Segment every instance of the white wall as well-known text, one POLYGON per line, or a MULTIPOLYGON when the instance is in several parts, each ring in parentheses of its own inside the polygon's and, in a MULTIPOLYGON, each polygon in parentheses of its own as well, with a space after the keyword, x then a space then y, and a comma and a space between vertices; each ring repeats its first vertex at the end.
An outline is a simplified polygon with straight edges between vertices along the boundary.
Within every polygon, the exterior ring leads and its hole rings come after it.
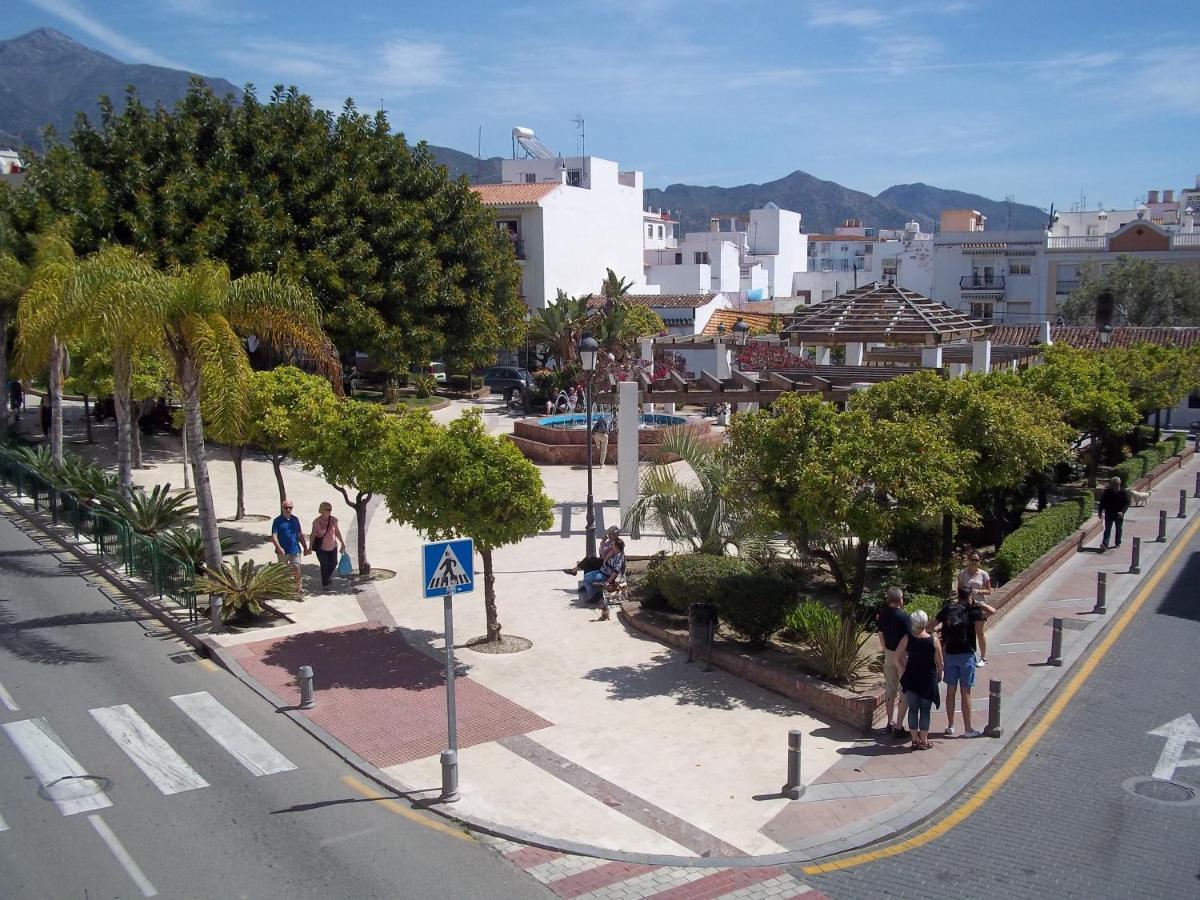
POLYGON ((658 287, 661 294, 707 292, 711 290, 712 276, 711 266, 707 264, 685 264, 683 265, 656 265, 648 267, 646 271, 646 280, 650 285, 658 287))
POLYGON ((801 214, 793 211, 770 207, 751 210, 747 238, 750 254, 763 265, 767 275, 769 296, 787 295, 791 292, 793 273, 806 271, 808 263, 808 236, 801 232, 801 214))
POLYGON ((972 302, 992 303, 994 319, 1013 324, 1028 324, 1045 320, 1050 316, 1046 288, 1046 256, 1044 231, 1025 231, 945 232, 934 239, 934 261, 933 298, 949 306, 970 313, 972 302), (959 279, 972 275, 975 267, 981 268, 992 266, 994 276, 1005 276, 1006 283, 1003 295, 986 297, 963 293, 959 279), (1006 249, 984 254, 963 252, 963 243, 1000 243, 1008 245, 1006 249), (1009 275, 1009 260, 1030 265, 1030 275, 1009 275), (1016 250, 1033 251, 1033 255, 1009 253, 1016 250))

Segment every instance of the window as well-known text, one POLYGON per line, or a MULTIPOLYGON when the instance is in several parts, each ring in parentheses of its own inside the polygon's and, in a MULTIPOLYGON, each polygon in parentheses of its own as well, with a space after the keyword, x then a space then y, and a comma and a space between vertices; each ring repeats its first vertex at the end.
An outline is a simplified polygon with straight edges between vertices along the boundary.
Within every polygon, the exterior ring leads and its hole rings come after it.
POLYGON ((657 227, 658 235, 659 240, 664 238, 664 226, 660 225, 657 227))
POLYGON ((989 319, 993 318, 994 312, 992 303, 972 302, 970 306, 970 313, 972 318, 977 319, 989 319))
POLYGON ((646 228, 647 232, 647 238, 653 238, 654 234, 654 229, 653 225, 647 224, 646 228))
POLYGON ((536 183, 536 173, 524 173, 524 179, 525 183, 536 183))
POLYGON ((1087 225, 1087 236, 1099 236, 1099 225, 1087 225))
POLYGON ((703 252, 694 252, 694 263, 698 265, 703 264, 710 264, 709 252, 705 251, 703 252))
POLYGON ((674 261, 676 265, 683 265, 683 252, 677 252, 674 256, 674 261))
POLYGON ((1018 262, 1010 260, 1008 264, 1008 271, 1009 275, 1029 275, 1031 271, 1030 263, 1026 262, 1018 262))
POLYGON ((568 170, 567 177, 567 183, 569 186, 580 187, 582 186, 582 171, 578 169, 568 170))
POLYGON ((1189 409, 1200 409, 1200 394, 1196 393, 1191 393, 1188 398, 1187 405, 1189 409))

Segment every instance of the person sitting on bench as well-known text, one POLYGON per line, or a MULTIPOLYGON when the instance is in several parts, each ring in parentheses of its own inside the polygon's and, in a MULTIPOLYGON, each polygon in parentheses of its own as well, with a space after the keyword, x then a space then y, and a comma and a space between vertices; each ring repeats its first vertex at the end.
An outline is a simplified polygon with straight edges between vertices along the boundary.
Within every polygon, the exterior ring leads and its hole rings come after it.
POLYGON ((618 526, 614 525, 608 528, 600 545, 598 556, 585 557, 573 566, 562 570, 565 574, 576 575, 581 571, 585 573, 599 570, 604 561, 613 549, 613 542, 619 535, 618 526))
POLYGON ((612 550, 603 561, 601 566, 598 570, 585 573, 583 577, 585 592, 585 599, 589 602, 594 602, 598 597, 602 598, 604 587, 616 587, 623 575, 625 570, 624 541, 619 537, 614 537, 612 550))

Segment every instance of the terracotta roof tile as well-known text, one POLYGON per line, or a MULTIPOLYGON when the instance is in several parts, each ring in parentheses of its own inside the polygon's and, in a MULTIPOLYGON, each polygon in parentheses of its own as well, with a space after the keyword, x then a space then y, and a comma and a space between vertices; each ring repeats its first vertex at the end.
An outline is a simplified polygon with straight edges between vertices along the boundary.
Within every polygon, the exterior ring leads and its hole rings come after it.
POLYGON ((559 182, 530 184, 522 183, 488 184, 471 186, 471 190, 476 193, 482 203, 487 206, 512 206, 533 205, 562 186, 559 182))
MULTIPOLYGON (((693 309, 702 307, 713 301, 717 293, 697 293, 695 294, 650 294, 642 295, 628 294, 624 297, 624 301, 654 309, 693 309)), ((596 294, 589 303, 589 308, 598 308, 604 305, 604 299, 596 294)))
POLYGON ((720 325, 724 325, 727 333, 732 334, 732 327, 740 317, 753 329, 768 329, 773 316, 769 314, 740 311, 732 309, 720 309, 715 311, 706 324, 701 333, 705 335, 715 335, 719 333, 718 329, 720 325))
MULTIPOLYGON (((1185 348, 1200 345, 1200 327, 1150 327, 1116 326, 1111 333, 1110 346, 1127 347, 1142 343, 1147 343, 1185 348)), ((1051 341, 1082 349, 1102 349, 1098 329, 1094 326, 1051 326, 1051 341)), ((996 346, 1027 346, 1037 343, 1040 337, 1040 327, 1036 325, 997 325, 988 336, 996 346)))

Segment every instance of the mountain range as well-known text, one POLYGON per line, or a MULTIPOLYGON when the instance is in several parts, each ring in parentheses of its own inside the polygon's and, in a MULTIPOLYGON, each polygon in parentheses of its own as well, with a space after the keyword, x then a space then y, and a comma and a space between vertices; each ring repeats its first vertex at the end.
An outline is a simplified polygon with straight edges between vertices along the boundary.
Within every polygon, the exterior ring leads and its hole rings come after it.
MULTIPOLYGON (((107 94, 120 109, 127 87, 133 85, 144 103, 162 102, 168 108, 185 95, 190 79, 198 76, 218 95, 241 93, 230 81, 158 66, 125 63, 82 44, 51 28, 40 28, 20 37, 0 42, 0 144, 43 149, 42 129, 50 125, 65 139, 80 112, 96 117, 98 96, 107 94)), ((847 219, 858 219, 869 225, 895 229, 916 220, 926 232, 935 229, 942 208, 972 208, 986 214, 993 228, 1035 229, 1044 227, 1046 214, 1034 206, 991 200, 976 194, 944 189, 920 183, 893 186, 874 196, 797 170, 778 180, 727 187, 673 184, 664 189, 647 188, 644 201, 647 206, 670 209, 685 230, 706 230, 710 217, 739 215, 770 202, 802 213, 807 232, 829 232, 847 219)), ((478 184, 499 182, 501 157, 481 159, 451 148, 428 145, 435 158, 454 176, 464 175, 478 184)))

